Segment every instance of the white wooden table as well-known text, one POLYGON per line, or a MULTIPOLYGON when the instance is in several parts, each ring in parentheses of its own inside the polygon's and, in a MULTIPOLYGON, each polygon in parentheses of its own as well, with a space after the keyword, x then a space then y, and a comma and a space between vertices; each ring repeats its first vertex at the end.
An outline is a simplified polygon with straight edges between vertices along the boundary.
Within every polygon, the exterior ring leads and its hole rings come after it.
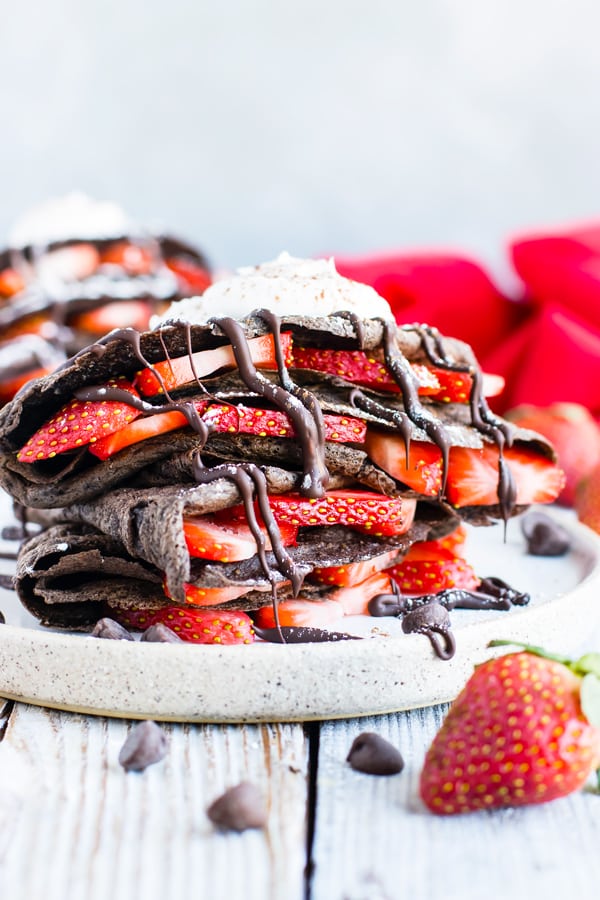
MULTIPOLYGON (((600 882, 600 795, 590 790, 541 806, 447 818, 431 816, 419 802, 417 786, 424 755, 443 717, 445 706, 375 717, 308 724, 224 725, 163 724, 169 742, 166 758, 140 773, 124 771, 117 756, 134 722, 55 711, 0 700, 0 900, 232 900, 491 900, 572 897, 597 900, 600 882), (205 809, 224 789, 248 779, 261 788, 268 806, 268 827, 239 834, 215 831, 205 809), (400 748, 406 767, 398 776, 381 777, 356 773, 345 761, 354 737, 363 731, 375 731, 400 748)), ((582 649, 600 649, 599 633, 582 649)), ((0 608, 7 609, 8 593, 0 589, 0 608)), ((10 570, 9 562, 2 562, 0 572, 10 570)))
POLYGON ((10 703, 2 718, 0 750, 0 897, 15 900, 182 900, 204 898, 216 900, 392 900, 412 897, 427 900, 465 900, 487 898, 574 897, 585 900, 597 897, 600 878, 600 796, 590 790, 544 806, 440 819, 426 812, 418 800, 417 783, 423 755, 445 711, 440 707, 374 718, 319 723, 229 726, 209 725, 164 725, 170 743, 166 759, 141 773, 125 772, 116 759, 132 722, 117 719, 95 718, 10 703), (227 787, 247 778, 263 789, 269 809, 268 827, 239 834, 216 832, 206 816, 206 806, 227 787), (399 746, 407 763, 403 772, 389 778, 354 772, 344 761, 352 740, 362 730, 376 731, 399 746))

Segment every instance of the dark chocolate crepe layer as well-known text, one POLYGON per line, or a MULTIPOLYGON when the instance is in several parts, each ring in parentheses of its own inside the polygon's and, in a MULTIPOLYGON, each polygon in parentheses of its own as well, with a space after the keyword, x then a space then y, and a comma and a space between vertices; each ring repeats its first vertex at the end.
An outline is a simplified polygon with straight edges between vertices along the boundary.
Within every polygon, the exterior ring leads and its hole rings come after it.
MULTIPOLYGON (((45 625, 86 630, 114 606, 139 610, 158 608, 172 602, 184 602, 184 583, 210 588, 246 587, 248 592, 235 600, 210 608, 251 610, 271 602, 271 587, 257 557, 229 564, 190 559, 183 537, 182 518, 184 514, 212 512, 240 499, 234 484, 223 479, 188 490, 163 488, 158 491, 118 490, 96 501, 60 512, 73 520, 52 525, 24 544, 17 560, 16 587, 23 605, 45 625), (167 583, 173 600, 165 599, 163 580, 167 583)), ((414 541, 438 538, 455 527, 456 522, 435 507, 424 504, 407 535, 379 540, 340 526, 302 530, 297 546, 286 548, 302 575, 308 575, 314 567, 341 565, 372 558, 394 548, 400 559, 414 541)), ((267 562, 273 571, 279 600, 290 598, 293 592, 278 571, 274 555, 267 552, 267 562)), ((330 588, 305 581, 300 596, 316 601, 327 598, 330 588)), ((272 473, 270 484, 277 480, 277 473, 272 473)))
MULTIPOLYGON (((0 483, 19 503, 30 507, 51 508, 89 499, 120 485, 190 483, 192 456, 204 443, 190 428, 146 440, 100 462, 85 449, 35 463, 19 463, 16 453, 35 431, 83 387, 105 384, 111 377, 122 375, 131 377, 141 368, 140 355, 151 364, 201 350, 211 349, 230 343, 216 323, 190 326, 176 324, 139 335, 134 331, 117 332, 86 349, 57 372, 27 386, 0 414, 0 483)), ((378 319, 361 320, 360 337, 352 321, 340 315, 325 318, 283 317, 282 329, 301 337, 304 346, 373 350, 382 346, 385 325, 378 319)), ((246 441, 247 436, 211 434, 202 455, 214 460, 252 459, 297 471, 301 461, 297 442, 257 438, 246 441)), ((324 412, 352 415, 391 429, 389 417, 359 409, 351 402, 356 388, 338 377, 290 369, 295 381, 307 387, 315 396, 324 412)), ((366 459, 362 450, 347 446, 329 444, 326 450, 329 473, 353 478, 357 483, 392 495, 402 488, 366 459)), ((444 427, 451 445, 477 449, 490 439, 471 425, 468 405, 424 404, 444 427)), ((203 380, 203 389, 216 398, 250 402, 255 396, 236 371, 203 380)), ((398 328, 396 344, 409 362, 427 362, 418 332, 398 328)), ((399 395, 361 389, 362 395, 393 411, 405 409, 399 395)), ((461 342, 444 338, 444 348, 458 362, 477 366, 470 349, 461 342)), ((270 331, 265 319, 253 315, 241 323, 248 339, 270 331)), ((533 443, 542 454, 552 458, 552 448, 533 432, 516 431, 516 442, 533 443)), ((171 394, 179 399, 203 396, 199 388, 189 387, 171 394)), ((410 426, 412 440, 430 440, 423 430, 415 423, 410 426)), ((261 373, 276 383, 277 373, 261 373)), ((164 396, 160 395, 153 402, 164 405, 164 396)))
MULTIPOLYGON (((55 513, 58 520, 88 524, 119 541, 131 556, 151 564, 164 574, 170 596, 178 602, 185 602, 184 583, 214 587, 245 583, 244 578, 251 577, 266 587, 269 583, 259 568, 256 556, 246 563, 224 564, 190 560, 183 532, 183 516, 199 516, 227 508, 240 502, 241 496, 233 482, 223 477, 209 483, 186 488, 168 487, 153 489, 118 489, 86 503, 76 504, 55 513), (224 571, 227 580, 218 580, 224 571)), ((304 556, 300 559, 300 549, 288 548, 290 555, 304 567, 303 575, 316 566, 339 565, 371 558, 396 547, 402 555, 415 540, 424 540, 444 535, 456 527, 458 520, 433 504, 419 504, 414 524, 406 534, 387 539, 364 536, 340 526, 318 529, 306 529, 304 556), (310 536, 318 532, 318 542, 310 536)), ((264 467, 269 494, 289 492, 290 473, 274 467, 264 467)), ((284 581, 277 571, 277 581, 284 581)))

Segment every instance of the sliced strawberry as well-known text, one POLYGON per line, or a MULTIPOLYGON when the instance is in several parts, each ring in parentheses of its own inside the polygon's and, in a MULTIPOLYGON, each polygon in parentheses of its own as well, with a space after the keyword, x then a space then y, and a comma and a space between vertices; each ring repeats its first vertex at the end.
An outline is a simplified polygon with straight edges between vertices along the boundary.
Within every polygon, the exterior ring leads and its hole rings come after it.
MULTIPOLYGON (((236 406, 230 405, 213 405, 208 408, 203 416, 204 420, 211 425, 219 432, 242 433, 290 438, 297 437, 291 418, 281 411, 266 410, 247 407, 240 404, 236 406)), ((348 442, 363 443, 366 433, 366 424, 362 420, 351 417, 324 414, 325 440, 335 442, 348 442)))
MULTIPOLYGON (((192 606, 207 607, 224 604, 236 599, 249 592, 248 586, 229 586, 216 588, 212 587, 202 587, 186 583, 184 584, 186 602, 192 606)), ((163 585, 166 597, 170 597, 169 593, 165 585, 163 585)))
MULTIPOLYGON (((281 412, 250 408, 243 406, 212 405, 207 408, 206 401, 195 402, 196 409, 217 433, 244 433, 291 438, 295 437, 295 431, 288 416, 281 412)), ((168 411, 137 419, 117 432, 100 439, 89 448, 91 453, 102 459, 106 459, 128 446, 163 433, 185 427, 188 423, 184 414, 178 411, 168 411)), ((366 424, 361 420, 342 416, 324 415, 326 440, 336 442, 347 442, 362 443, 366 433, 366 424)))
POLYGON ((456 588, 472 591, 477 589, 480 580, 470 565, 462 558, 454 555, 448 551, 441 551, 429 553, 416 551, 412 548, 402 562, 385 571, 396 581, 402 593, 420 595, 440 592, 447 589, 456 588))
MULTIPOLYGON (((194 354, 158 362, 152 367, 141 370, 136 377, 134 384, 144 396, 153 396, 163 392, 163 386, 168 391, 180 386, 194 382, 198 378, 206 377, 224 369, 236 368, 236 363, 232 347, 230 344, 210 350, 199 351, 194 354)), ((275 370, 277 366, 275 356, 274 339, 271 333, 247 340, 252 361, 257 368, 275 370)), ((291 343, 291 335, 284 332, 281 336, 281 347, 285 358, 289 358, 291 343)))
POLYGON ((25 283, 22 277, 15 269, 9 267, 0 271, 0 297, 4 298, 8 298, 22 291, 25 287, 25 283))
MULTIPOLYGON (((298 527, 345 525, 354 529, 377 537, 404 534, 411 527, 416 507, 416 501, 398 498, 391 498, 381 494, 364 491, 336 490, 327 492, 323 498, 315 499, 296 494, 270 495, 269 500, 272 513, 278 525, 292 525, 298 527)), ((243 514, 243 507, 238 506, 220 512, 219 517, 224 516, 230 520, 243 514)))
POLYGON ((180 288, 185 292, 192 292, 196 295, 201 295, 212 283, 212 279, 210 274, 206 269, 183 256, 168 257, 165 262, 167 266, 177 277, 180 283, 180 288))
POLYGON ((142 630, 159 623, 165 624, 186 641, 201 644, 248 644, 254 642, 254 635, 251 618, 243 612, 226 610, 214 611, 194 609, 172 605, 153 611, 141 610, 139 611, 109 606, 110 615, 127 627, 142 630))
POLYGON ((442 538, 435 540, 423 542, 419 542, 411 546, 411 553, 421 551, 423 554, 426 550, 438 555, 442 551, 448 551, 455 556, 460 556, 464 557, 465 544, 467 533, 465 527, 461 525, 448 535, 442 538))
POLYGON ((320 583, 342 587, 353 586, 362 582, 372 575, 386 568, 399 553, 394 549, 368 560, 332 567, 317 567, 311 572, 310 579, 320 583))
MULTIPOLYGON (((331 600, 321 600, 323 601, 295 599, 282 601, 278 605, 278 617, 280 626, 292 626, 325 628, 335 622, 343 616, 343 608, 339 602, 331 600)), ((256 625, 261 628, 271 628, 276 627, 276 622, 273 604, 259 608, 252 614, 256 625)))
MULTIPOLYGON (((498 451, 496 447, 487 445, 481 450, 455 447, 451 449, 447 491, 447 497, 450 503, 457 507, 498 503, 498 451)), ((531 448, 517 446, 504 450, 504 456, 515 482, 517 495, 516 502, 524 505, 553 502, 558 497, 565 483, 564 473, 557 465, 531 448)))
MULTIPOLYGON (((17 457, 20 462, 34 462, 54 457, 59 453, 93 443, 105 435, 116 431, 141 414, 135 408, 119 401, 82 401, 74 399, 60 410, 34 434, 19 452, 17 457)), ((135 396, 139 396, 130 383, 122 377, 108 381, 108 387, 114 387, 128 392, 135 396)))
MULTIPOLYGON (((368 352, 358 350, 350 351, 300 347, 294 343, 292 368, 308 369, 337 376, 353 383, 375 388, 379 390, 398 393, 400 389, 397 383, 388 371, 382 354, 378 351, 368 352)), ((417 364, 411 367, 419 385, 419 391, 427 394, 439 390, 439 383, 435 375, 425 366, 417 364)))
MULTIPOLYGON (((430 398, 438 402, 448 403, 452 402, 461 403, 468 403, 473 384, 472 377, 467 373, 456 372, 436 367, 432 367, 431 371, 436 377, 439 383, 439 388, 429 394, 430 398)), ((498 396, 504 390, 505 382, 502 376, 484 373, 482 387, 483 396, 488 397, 498 396)))
MULTIPOLYGON (((433 496, 438 492, 431 476, 437 468, 441 475, 441 452, 435 445, 422 442, 411 441, 408 468, 406 464, 405 444, 401 436, 388 434, 368 427, 365 445, 369 457, 379 466, 399 481, 428 496, 433 496)), ((493 445, 487 445, 482 449, 455 447, 450 448, 446 496, 449 502, 457 507, 476 505, 492 505, 498 503, 498 448, 493 445)), ((504 457, 516 483, 518 504, 545 503, 556 499, 564 483, 564 475, 558 466, 532 448, 515 446, 504 451, 504 457)))
POLYGON ((175 410, 136 419, 112 434, 100 438, 94 443, 89 445, 89 452, 99 458, 104 460, 127 447, 152 437, 185 427, 188 423, 185 414, 175 410))
POLYGON ((111 245, 104 250, 100 256, 100 264, 114 265, 123 268, 127 275, 134 276, 143 275, 151 273, 153 268, 153 257, 150 251, 146 248, 131 243, 127 241, 123 241, 111 245))
MULTIPOLYGON (((257 551, 257 544, 250 527, 242 523, 232 522, 226 525, 210 515, 184 518, 184 535, 190 556, 219 561, 225 563, 251 558, 257 551)), ((296 526, 282 524, 279 530, 283 545, 288 546, 295 544, 298 530, 296 526)), ((264 528, 266 550, 271 550, 271 543, 264 528)))
POLYGON ((148 328, 152 312, 149 304, 142 300, 129 300, 107 303, 94 309, 79 313, 69 318, 69 326, 96 336, 101 336, 114 329, 119 328, 131 327, 142 332, 148 328))
POLYGON ((392 590, 392 583, 390 575, 386 572, 378 572, 365 579, 362 583, 340 588, 329 595, 329 600, 338 602, 341 606, 345 615, 368 615, 368 606, 371 599, 380 594, 390 594, 392 590))
POLYGON ((368 427, 365 442, 365 450, 374 463, 379 466, 395 478, 419 493, 429 496, 437 496, 441 488, 442 480, 442 459, 440 449, 432 443, 414 441, 410 441, 408 460, 407 460, 405 442, 401 436, 387 433, 368 427))

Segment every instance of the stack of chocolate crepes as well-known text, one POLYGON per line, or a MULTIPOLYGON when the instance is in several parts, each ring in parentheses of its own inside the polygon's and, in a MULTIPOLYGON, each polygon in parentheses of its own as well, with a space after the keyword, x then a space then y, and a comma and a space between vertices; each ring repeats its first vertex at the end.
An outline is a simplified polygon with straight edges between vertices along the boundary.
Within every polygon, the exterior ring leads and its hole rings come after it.
MULTIPOLYGON (((31 518, 44 523, 44 530, 22 546, 17 565, 17 589, 24 605, 46 625, 85 630, 106 614, 123 622, 147 621, 152 612, 171 605, 252 611, 267 607, 281 610, 292 597, 316 605, 338 598, 345 588, 365 585, 374 573, 392 570, 414 543, 440 539, 464 520, 478 525, 509 518, 530 503, 554 500, 563 484, 551 447, 539 435, 515 429, 491 412, 484 396, 487 384, 468 346, 424 326, 398 326, 383 314, 370 319, 363 310, 381 311, 381 299, 370 289, 340 278, 327 263, 326 278, 335 279, 335 310, 313 301, 326 298, 318 263, 301 282, 300 306, 316 314, 273 311, 281 292, 280 280, 272 279, 269 308, 261 306, 265 294, 251 292, 259 270, 210 287, 201 300, 213 316, 199 325, 177 319, 176 309, 152 331, 115 330, 79 353, 55 372, 30 384, 0 412, 0 483, 31 518), (218 314, 236 294, 253 310, 239 317, 218 314), (352 304, 358 286, 362 303, 352 304)), ((294 281, 293 261, 286 262, 289 278, 294 281)))
POLYGON ((210 268, 206 258, 198 249, 170 235, 153 232, 133 222, 114 204, 98 202, 81 194, 70 194, 28 212, 16 223, 10 236, 10 248, 0 252, 0 404, 9 400, 26 381, 50 372, 68 356, 119 325, 148 328, 151 316, 165 309, 173 300, 200 294, 211 281, 210 268))

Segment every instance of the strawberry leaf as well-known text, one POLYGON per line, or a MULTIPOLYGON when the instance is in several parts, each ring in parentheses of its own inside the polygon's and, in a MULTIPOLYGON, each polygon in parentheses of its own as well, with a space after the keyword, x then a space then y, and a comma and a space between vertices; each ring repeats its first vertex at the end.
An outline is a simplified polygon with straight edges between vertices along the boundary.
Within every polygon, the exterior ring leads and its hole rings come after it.
POLYGON ((587 673, 582 680, 580 692, 580 699, 582 710, 589 723, 596 728, 600 728, 600 679, 596 674, 587 673))
POLYGON ((600 653, 593 652, 585 654, 574 663, 575 668, 578 673, 586 674, 591 673, 600 678, 600 653))

